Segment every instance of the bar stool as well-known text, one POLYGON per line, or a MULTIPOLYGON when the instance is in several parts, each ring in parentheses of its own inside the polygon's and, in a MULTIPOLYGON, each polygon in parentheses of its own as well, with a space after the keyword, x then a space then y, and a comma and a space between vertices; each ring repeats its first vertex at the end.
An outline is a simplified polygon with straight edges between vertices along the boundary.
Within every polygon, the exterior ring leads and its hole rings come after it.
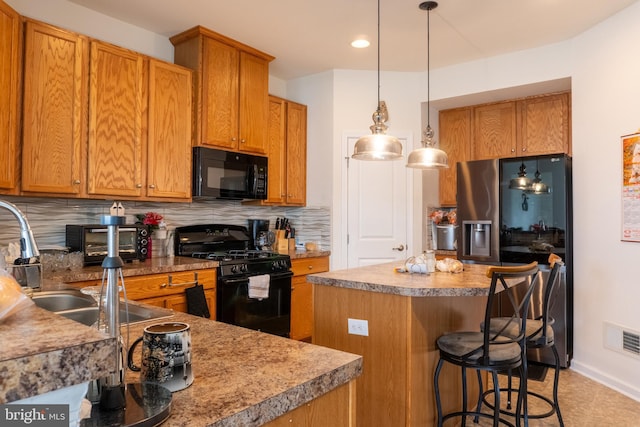
MULTIPOLYGON (((526 402, 530 396, 548 403, 550 409, 546 412, 533 414, 525 413, 525 426, 529 419, 538 419, 550 417, 555 413, 558 419, 560 427, 564 427, 558 400, 558 389, 560 366, 560 361, 554 338, 554 332, 552 327, 554 320, 550 314, 553 303, 553 296, 558 280, 559 269, 565 264, 557 254, 550 254, 548 260, 550 267, 550 271, 547 281, 545 282, 540 307, 532 312, 541 314, 535 317, 526 320, 526 347, 523 355, 526 359, 526 349, 543 348, 550 348, 554 356, 554 374, 553 393, 551 398, 532 391, 527 391, 526 402)), ((518 392, 512 386, 512 376, 509 370, 507 389, 507 397, 506 408, 500 408, 500 413, 515 416, 511 406, 511 398, 512 392, 518 392)), ((491 323, 491 331, 502 329, 504 322, 508 321, 508 318, 492 318, 491 323)), ((483 403, 495 411, 494 405, 486 398, 495 392, 493 390, 487 390, 483 397, 483 403)), ((504 331, 508 334, 514 332, 504 331)), ((482 330, 485 325, 481 325, 482 330)), ((499 407, 499 402, 495 405, 499 407)))
MULTIPOLYGON (((503 327, 496 331, 486 328, 482 331, 448 333, 439 337, 436 342, 440 356, 434 374, 434 389, 436 397, 437 417, 437 426, 442 427, 444 420, 455 417, 462 417, 462 426, 466 425, 467 416, 492 418, 494 427, 501 423, 513 427, 512 423, 500 417, 500 396, 498 378, 498 373, 517 369, 521 379, 527 376, 525 349, 526 316, 533 291, 541 279, 537 261, 526 265, 505 267, 499 266, 490 266, 487 270, 487 277, 491 278, 484 319, 484 324, 490 324, 492 317, 497 314, 500 304, 508 304, 513 310, 513 315, 505 321, 503 327), (444 361, 459 366, 462 374, 462 410, 443 415, 439 384, 439 377, 444 361), (481 371, 491 372, 497 409, 491 414, 479 412, 484 397, 481 371), (467 368, 476 370, 479 384, 479 391, 476 410, 469 410, 467 403, 467 389, 466 372, 467 368), (507 328, 515 334, 503 334, 507 328)), ((526 381, 520 381, 516 413, 516 425, 520 424, 521 409, 524 401, 521 397, 526 395, 526 381)))

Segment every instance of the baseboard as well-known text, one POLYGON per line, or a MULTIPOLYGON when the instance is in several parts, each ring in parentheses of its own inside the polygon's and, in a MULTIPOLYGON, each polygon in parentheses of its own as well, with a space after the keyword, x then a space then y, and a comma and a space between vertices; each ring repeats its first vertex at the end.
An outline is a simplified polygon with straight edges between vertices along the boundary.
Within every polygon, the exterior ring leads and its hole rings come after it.
POLYGON ((588 365, 583 364, 578 361, 574 357, 571 363, 570 369, 620 393, 636 401, 640 402, 640 389, 636 386, 623 382, 604 373, 603 372, 588 365))

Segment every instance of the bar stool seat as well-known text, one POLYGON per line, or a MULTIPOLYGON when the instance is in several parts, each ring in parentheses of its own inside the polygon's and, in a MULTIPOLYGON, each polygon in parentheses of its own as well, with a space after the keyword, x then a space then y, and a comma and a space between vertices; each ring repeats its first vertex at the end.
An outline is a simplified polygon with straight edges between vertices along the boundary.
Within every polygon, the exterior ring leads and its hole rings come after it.
MULTIPOLYGON (((504 322, 504 329, 512 331, 514 335, 502 334, 503 330, 495 332, 490 330, 454 332, 442 335, 435 341, 440 355, 434 374, 434 385, 437 413, 437 426, 442 427, 445 420, 456 417, 462 417, 462 426, 466 426, 466 418, 470 416, 492 418, 494 427, 501 423, 513 427, 512 423, 500 417, 499 404, 500 394, 497 376, 499 372, 517 369, 521 378, 526 378, 526 358, 523 358, 525 341, 526 317, 532 293, 540 279, 540 273, 536 262, 527 265, 506 267, 492 266, 487 268, 487 276, 491 278, 491 282, 485 311, 484 324, 489 324, 501 301, 511 301, 514 314, 504 322), (443 414, 439 385, 439 377, 444 361, 459 366, 462 374, 462 407, 459 411, 443 414), (493 380, 497 409, 490 414, 480 412, 483 396, 482 371, 490 372, 493 380), (479 388, 476 410, 469 409, 467 403, 467 386, 466 369, 475 369, 478 378, 479 388), (516 292, 519 296, 523 290, 523 297, 515 298, 516 292), (505 293, 510 297, 504 299, 505 293)), ((516 414, 516 425, 520 425, 520 412, 523 400, 518 398, 516 414)), ((526 381, 520 381, 519 397, 526 395, 526 381)))

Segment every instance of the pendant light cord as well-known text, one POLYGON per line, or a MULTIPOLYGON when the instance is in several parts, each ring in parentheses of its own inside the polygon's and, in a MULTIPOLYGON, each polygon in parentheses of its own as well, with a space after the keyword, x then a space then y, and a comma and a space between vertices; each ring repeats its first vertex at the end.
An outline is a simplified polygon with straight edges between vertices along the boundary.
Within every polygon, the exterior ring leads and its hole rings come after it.
POLYGON ((377 26, 377 78, 378 82, 377 89, 377 111, 380 111, 380 0, 378 0, 377 26))
POLYGON ((427 101, 428 127, 430 127, 430 8, 427 11, 427 97, 428 97, 427 101))

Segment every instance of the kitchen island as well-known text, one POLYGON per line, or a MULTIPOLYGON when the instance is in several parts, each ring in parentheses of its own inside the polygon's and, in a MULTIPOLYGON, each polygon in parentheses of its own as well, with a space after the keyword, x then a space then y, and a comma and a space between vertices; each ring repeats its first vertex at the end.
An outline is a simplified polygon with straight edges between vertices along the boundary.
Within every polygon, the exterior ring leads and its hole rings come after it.
MULTIPOLYGON (((354 426, 355 380, 362 371, 362 357, 181 313, 175 312, 171 317, 124 325, 121 333, 130 344, 139 336, 146 325, 167 321, 181 321, 191 325, 193 384, 186 389, 173 393, 170 416, 162 426, 204 426, 233 427, 266 425, 272 427, 284 425, 319 426, 333 425, 354 426)), ((31 306, 0 323, 3 348, 0 352, 0 403, 6 403, 106 376, 113 368, 112 357, 113 339, 94 329, 35 306, 31 306)), ((127 382, 139 382, 138 373, 127 371, 127 382)), ((140 345, 134 359, 139 360, 140 345)))
MULTIPOLYGON (((463 272, 457 274, 438 272, 429 275, 400 273, 393 270, 402 263, 396 262, 309 275, 307 280, 314 285, 314 324, 313 343, 363 356, 364 370, 357 383, 357 427, 435 426, 435 399, 433 389, 433 372, 439 356, 434 342, 443 333, 458 330, 478 330, 483 317, 490 280, 486 275, 486 265, 465 264, 463 272), (348 319, 366 320, 366 327, 360 326, 355 332, 367 335, 348 333, 348 319)), ((459 370, 445 364, 441 376, 441 393, 443 397, 443 409, 447 412, 461 406, 459 370)), ((470 388, 469 395, 476 392, 470 388)))
MULTIPOLYGON (((166 427, 188 426, 243 427, 266 425, 272 427, 289 425, 323 427, 330 426, 354 426, 355 380, 362 372, 362 357, 338 351, 177 312, 168 320, 185 322, 191 325, 193 384, 187 388, 173 393, 171 415, 161 426, 166 427)), ((131 325, 129 332, 131 341, 141 335, 146 323, 131 325)), ((139 382, 138 373, 127 371, 127 382, 139 382)), ((139 360, 140 345, 133 359, 139 360)))

